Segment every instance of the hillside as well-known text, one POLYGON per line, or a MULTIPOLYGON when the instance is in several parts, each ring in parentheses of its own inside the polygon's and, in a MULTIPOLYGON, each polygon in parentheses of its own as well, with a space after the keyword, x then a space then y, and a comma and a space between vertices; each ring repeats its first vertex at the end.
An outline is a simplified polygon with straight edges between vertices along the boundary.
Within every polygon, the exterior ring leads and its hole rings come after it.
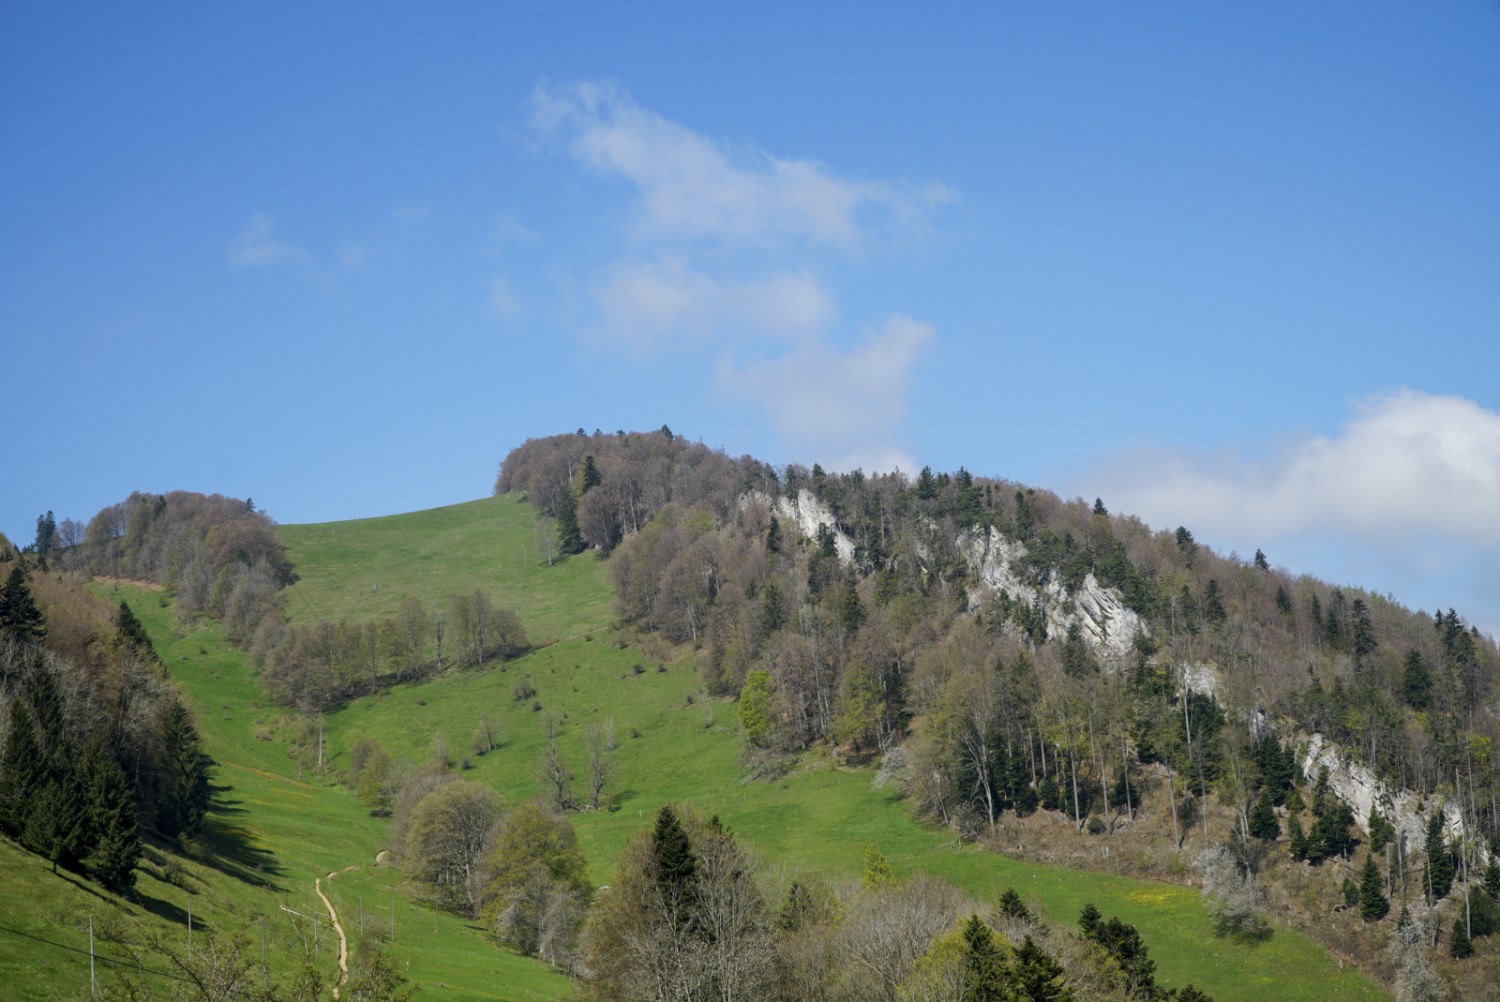
MULTIPOLYGON (((1164 991, 1191 983, 1216 999, 1381 997, 1403 962, 1384 953, 1400 907, 1443 928, 1443 955, 1430 958, 1461 998, 1493 978, 1496 944, 1475 925, 1476 958, 1449 962, 1446 942, 1485 861, 1481 842, 1443 850, 1459 874, 1429 908, 1420 888, 1438 857, 1415 840, 1439 805, 1451 835, 1493 831, 1495 806, 1480 739, 1492 729, 1493 646, 1450 612, 1430 619, 1373 596, 1216 555, 1190 538, 1004 482, 925 471, 915 482, 766 467, 654 433, 607 439, 566 436, 526 443, 506 460, 493 498, 387 518, 273 528, 246 503, 139 495, 99 516, 88 544, 55 555, 69 571, 141 576, 167 585, 95 583, 106 608, 126 600, 194 709, 219 792, 197 837, 151 843, 134 892, 108 896, 4 843, 25 900, 0 963, 34 998, 71 997, 87 972, 65 961, 99 907, 120 950, 153 932, 182 941, 190 908, 197 933, 247 931, 279 976, 311 959, 332 983, 327 907, 343 916, 353 952, 379 944, 426 998, 560 998, 571 980, 496 944, 508 920, 487 905, 421 873, 409 834, 432 790, 495 792, 497 817, 532 801, 563 808, 581 850, 580 899, 537 890, 580 922, 594 887, 629 884, 628 861, 668 803, 696 818, 698 844, 730 832, 767 901, 795 900, 800 887, 864 910, 856 882, 876 851, 905 888, 918 873, 939 877, 1012 939, 1029 928, 1080 973, 1090 967, 1071 929, 1087 903, 1138 928, 1164 991), (1253 935, 1225 934, 1222 912, 1199 897, 1194 861, 1207 845, 1228 846, 1262 894, 1253 935), (1392 916, 1374 921, 1335 904, 1376 856, 1392 916), (1349 782, 1415 788, 1408 815, 1376 795, 1371 815, 1332 821, 1349 782), (1040 915, 1035 926, 1008 925, 995 904, 1010 886, 1040 915), (1382 807, 1399 835, 1382 850, 1371 825, 1382 807), (602 747, 611 767, 596 797, 586 789, 602 747), (27 953, 22 933, 62 944, 27 953), (1442 777, 1457 762, 1467 791, 1442 777), (1412 651, 1427 681, 1413 689, 1412 651), (391 848, 398 867, 374 865, 391 848)), ((57 595, 71 577, 34 571, 38 594, 57 595)), ((841 919, 805 943, 838 951, 841 919)), ((576 970, 583 952, 552 952, 549 959, 576 970)))

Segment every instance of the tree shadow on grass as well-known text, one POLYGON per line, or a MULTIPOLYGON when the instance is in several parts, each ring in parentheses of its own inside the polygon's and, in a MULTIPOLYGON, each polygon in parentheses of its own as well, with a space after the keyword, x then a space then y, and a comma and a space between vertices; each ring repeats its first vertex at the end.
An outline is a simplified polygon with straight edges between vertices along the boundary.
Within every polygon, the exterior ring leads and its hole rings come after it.
MULTIPOLYGON (((146 911, 165 921, 186 927, 189 914, 187 910, 171 902, 148 895, 137 892, 131 896, 132 902, 138 905, 146 911)), ((207 927, 196 915, 192 920, 195 931, 207 927)))
POLYGON ((276 880, 287 872, 271 851, 257 844, 256 834, 235 819, 248 813, 239 803, 226 797, 230 787, 215 787, 213 800, 201 827, 194 839, 194 858, 204 864, 253 886, 273 890, 284 889, 276 880))

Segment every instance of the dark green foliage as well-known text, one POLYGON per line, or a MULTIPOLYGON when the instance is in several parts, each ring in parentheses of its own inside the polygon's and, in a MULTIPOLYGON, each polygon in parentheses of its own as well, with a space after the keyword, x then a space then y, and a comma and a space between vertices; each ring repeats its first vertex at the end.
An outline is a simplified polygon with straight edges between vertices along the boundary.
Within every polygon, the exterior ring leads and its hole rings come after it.
POLYGON ((1256 569, 1264 571, 1269 569, 1269 564, 1266 556, 1260 548, 1257 548, 1254 555, 1253 564, 1256 569))
POLYGON ((1107 951, 1119 964, 1125 979, 1127 997, 1134 999, 1150 1000, 1161 997, 1154 980, 1155 963, 1149 959, 1148 951, 1135 927, 1121 921, 1115 916, 1103 922, 1097 909, 1089 902, 1082 911, 1079 922, 1081 931, 1086 939, 1097 943, 1107 951))
POLYGON ((43 515, 38 515, 34 550, 44 570, 47 566, 47 561, 56 543, 57 528, 53 512, 49 510, 43 515))
POLYGON ((208 774, 212 761, 201 749, 201 742, 188 710, 181 702, 173 701, 165 714, 160 733, 163 773, 157 811, 156 831, 170 839, 195 834, 207 811, 211 797, 208 774))
POLYGON ((1438 808, 1430 818, 1426 829, 1425 848, 1427 863, 1426 888, 1429 901, 1435 903, 1446 897, 1451 889, 1455 870, 1452 856, 1444 836, 1444 818, 1442 809, 1438 808))
POLYGON ((1350 878, 1345 877, 1341 884, 1341 893, 1344 905, 1349 908, 1360 903, 1360 891, 1350 878))
POLYGON ((10 726, 0 764, 0 831, 18 840, 25 827, 27 810, 33 799, 46 783, 48 772, 47 762, 37 738, 32 716, 20 696, 14 696, 10 708, 10 726))
POLYGON ((785 624, 786 616, 779 579, 773 576, 767 578, 761 589, 761 611, 760 622, 763 635, 767 637, 779 630, 785 624))
POLYGON ((1289 617, 1294 615, 1294 607, 1290 596, 1283 585, 1278 584, 1275 599, 1275 605, 1277 610, 1284 615, 1289 617))
POLYGON ((1421 653, 1414 648, 1409 650, 1405 658, 1402 679, 1402 695, 1409 706, 1418 711, 1425 711, 1431 707, 1432 678, 1421 653))
POLYGON ((1476 938, 1492 935, 1500 929, 1500 905, 1487 893, 1481 890, 1471 893, 1469 901, 1471 937, 1476 938))
POLYGON ((577 500, 573 495, 571 489, 565 487, 558 496, 556 529, 561 553, 575 555, 584 551, 586 545, 582 537, 577 515, 577 500))
POLYGON ((1227 619, 1227 612, 1223 602, 1222 591, 1216 579, 1210 579, 1205 590, 1203 605, 1203 613, 1206 620, 1211 624, 1216 625, 1221 624, 1227 619))
POLYGON ((1109 512, 1101 498, 1096 497, 1092 510, 1092 513, 1097 516, 1108 516, 1109 512))
POLYGON ((1280 825, 1276 816, 1269 787, 1263 787, 1260 795, 1249 816, 1249 830, 1250 836, 1267 841, 1274 841, 1280 836, 1280 825))
POLYGON ((1190 530, 1180 525, 1175 532, 1175 540, 1179 550, 1183 557, 1185 563, 1190 567, 1197 553, 1198 547, 1190 530))
POLYGON ((924 466, 920 472, 915 487, 915 492, 917 497, 922 500, 933 500, 937 495, 937 487, 931 466, 924 466))
POLYGON ((1013 887, 1005 890, 1000 897, 998 904, 1000 912, 1005 917, 1021 921, 1030 921, 1033 916, 1013 887))
POLYGON ((1297 860, 1306 860, 1308 856, 1309 845, 1299 815, 1295 813, 1290 813, 1288 821, 1288 834, 1290 850, 1292 857, 1297 860))
POLYGON ((1176 996, 1176 1002, 1213 1002, 1213 998, 1195 987, 1190 983, 1179 990, 1176 996))
POLYGON ((766 539, 766 548, 768 553, 779 553, 782 547, 781 540, 781 531, 780 524, 777 518, 773 515, 770 519, 766 539))
POLYGON ((1254 747, 1255 761, 1261 784, 1270 794, 1272 803, 1278 806, 1282 805, 1293 786, 1296 774, 1295 754, 1289 746, 1283 746, 1275 735, 1268 732, 1257 741, 1254 747))
POLYGON ((1474 955, 1474 948, 1466 926, 1465 918, 1461 913, 1454 921, 1450 943, 1449 955, 1456 959, 1465 959, 1474 955))
POLYGON ((1385 894, 1384 883, 1374 857, 1370 854, 1366 860, 1362 873, 1359 891, 1359 900, 1361 915, 1366 921, 1377 921, 1385 916, 1389 910, 1389 902, 1385 894))
POLYGON ((1391 842, 1395 834, 1395 830, 1391 822, 1381 813, 1376 805, 1372 804, 1366 827, 1368 831, 1370 853, 1379 853, 1391 842))
POLYGON ((1484 873, 1483 884, 1485 891, 1492 900, 1500 901, 1500 859, 1497 859, 1496 854, 1492 853, 1488 864, 1484 873))
POLYGON ((11 640, 26 643, 40 642, 46 636, 46 627, 43 615, 34 601, 22 563, 17 560, 0 591, 0 641, 11 640))
POLYGON ((655 882, 670 918, 677 926, 684 926, 690 920, 697 901, 698 881, 698 859, 693 850, 688 836, 671 805, 664 805, 658 812, 652 836, 652 851, 655 863, 655 882))
POLYGON ((599 485, 602 481, 602 477, 596 463, 593 455, 586 455, 582 469, 580 489, 580 497, 594 487, 599 485))
POLYGON ((142 851, 137 825, 137 807, 128 779, 100 742, 94 741, 86 750, 81 765, 89 827, 89 846, 85 860, 89 869, 104 886, 119 892, 134 883, 134 869, 142 851))
POLYGON ((1006 966, 999 948, 994 941, 992 929, 976 915, 971 915, 963 929, 966 986, 962 997, 965 1002, 1005 1002, 1009 997, 1006 966))
POLYGON ((1027 934, 1020 946, 1015 949, 1012 971, 1012 981, 1017 997, 1025 1002, 1068 1002, 1073 997, 1065 985, 1063 968, 1027 934))
POLYGON ((1357 663, 1362 663, 1379 647, 1370 618, 1367 605, 1363 600, 1356 598, 1352 604, 1352 638, 1353 650, 1357 663))

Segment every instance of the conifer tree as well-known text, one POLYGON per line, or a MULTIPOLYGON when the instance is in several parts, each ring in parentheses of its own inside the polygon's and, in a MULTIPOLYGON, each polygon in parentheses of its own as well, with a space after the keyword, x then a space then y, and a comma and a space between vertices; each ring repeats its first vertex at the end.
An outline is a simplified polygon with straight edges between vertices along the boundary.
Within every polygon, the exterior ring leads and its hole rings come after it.
POLYGON ((577 515, 577 499, 573 496, 571 487, 566 487, 561 492, 557 507, 557 532, 560 551, 565 554, 574 555, 584 552, 586 546, 582 537, 577 515))
POLYGON ((41 641, 46 635, 45 620, 31 593, 26 572, 18 560, 0 590, 0 640, 11 639, 21 642, 35 643, 41 641))
POLYGON ((185 706, 179 701, 173 700, 166 711, 160 733, 164 774, 162 778, 158 803, 157 830, 168 838, 193 834, 201 824, 212 798, 207 774, 212 761, 202 752, 198 733, 185 706))
POLYGON ((1384 883, 1372 852, 1367 858, 1362 873, 1360 888, 1360 908, 1362 918, 1367 921, 1377 921, 1385 916, 1389 910, 1389 902, 1384 891, 1384 883))
POLYGON ((1474 954, 1473 944, 1467 929, 1464 915, 1460 914, 1455 918, 1450 943, 1450 955, 1456 959, 1466 959, 1474 954))
POLYGON ((894 877, 889 861, 873 843, 866 847, 864 868, 861 882, 864 889, 871 890, 886 886, 894 882, 894 877))
POLYGON ((698 859, 693 850, 688 836, 671 805, 664 805, 658 812, 652 837, 652 850, 655 863, 655 882, 666 910, 673 924, 680 928, 685 927, 691 920, 697 903, 698 859))
POLYGON ((1427 891, 1431 902, 1436 903, 1446 897, 1450 891, 1454 875, 1454 864, 1443 833, 1444 823, 1443 809, 1439 807, 1429 820, 1426 832, 1425 849, 1427 860, 1427 891))
POLYGON ((1063 968, 1027 934, 1020 946, 1016 948, 1012 971, 1012 980, 1017 992, 1017 997, 1025 1002, 1071 1002, 1073 996, 1065 984, 1063 968))
POLYGON ((27 813, 33 800, 46 783, 48 771, 46 758, 38 741, 31 713, 19 695, 12 698, 9 717, 10 727, 0 761, 0 831, 18 840, 26 826, 27 813))
POLYGON ((1280 836, 1280 826, 1274 810, 1270 788, 1267 786, 1262 788, 1261 793, 1249 816, 1249 830, 1250 836, 1267 841, 1274 841, 1280 836))
POLYGON ((134 869, 142 853, 137 823, 137 807, 127 777, 100 742, 94 741, 86 751, 80 769, 84 781, 89 827, 89 844, 85 858, 90 870, 101 883, 112 890, 119 891, 133 884, 135 879, 134 869))
POLYGON ((778 519, 773 515, 770 519, 766 539, 766 549, 768 553, 779 553, 782 547, 781 540, 781 529, 778 519))
POLYGON ((1007 987, 1007 972, 1005 963, 989 926, 975 915, 971 915, 963 927, 965 983, 965 989, 962 996, 963 1002, 1006 1002, 1010 997, 1007 987))

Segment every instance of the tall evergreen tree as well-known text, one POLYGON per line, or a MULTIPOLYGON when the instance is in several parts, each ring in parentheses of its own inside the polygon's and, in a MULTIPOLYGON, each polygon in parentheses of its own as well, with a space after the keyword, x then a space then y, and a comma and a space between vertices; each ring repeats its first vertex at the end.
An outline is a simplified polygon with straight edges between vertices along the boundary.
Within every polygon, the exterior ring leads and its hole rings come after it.
POLYGON ((142 853, 137 821, 137 806, 127 777, 100 741, 94 741, 86 749, 80 768, 84 782, 89 829, 88 845, 85 860, 91 872, 106 887, 118 892, 133 884, 135 879, 134 869, 142 853))
POLYGON ((16 641, 33 643, 41 641, 46 635, 45 620, 32 595, 26 574, 21 561, 17 561, 0 590, 0 640, 11 639, 16 641))
POLYGON ((688 836, 671 805, 663 805, 658 812, 652 836, 652 851, 656 866, 655 883, 667 912, 675 926, 684 927, 692 920, 697 902, 699 861, 693 850, 688 836))
POLYGON ((1432 903, 1440 901, 1448 895, 1454 878, 1454 863, 1443 832, 1445 822, 1443 810, 1440 806, 1429 819, 1424 846, 1427 860, 1427 892, 1432 903))
POLYGON ((586 455, 582 469, 580 497, 594 487, 599 485, 602 481, 602 477, 596 463, 593 455, 586 455))
POLYGON ((1006 965, 989 926, 975 915, 971 915, 963 927, 965 983, 962 1002, 1008 1002, 1010 995, 1008 990, 1006 965))
POLYGON ((1280 825, 1276 816, 1269 786, 1264 786, 1249 817, 1249 830, 1250 836, 1267 841, 1274 841, 1280 836, 1280 825))
POLYGON ((1474 948, 1466 924, 1465 917, 1462 913, 1455 918, 1450 941, 1450 955, 1456 959, 1465 959, 1474 955, 1474 948))
POLYGON ((18 694, 13 697, 10 706, 10 727, 0 761, 0 831, 18 840, 25 829, 28 810, 35 797, 45 785, 48 774, 47 759, 38 740, 31 712, 18 694))
POLYGON ((1372 852, 1367 858, 1362 873, 1360 888, 1360 908, 1362 918, 1367 921, 1377 921, 1385 916, 1389 910, 1389 902, 1385 894, 1384 883, 1372 852))
POLYGON ((1413 710, 1424 711, 1430 708, 1432 684, 1431 675, 1420 652, 1412 647, 1405 656, 1402 678, 1402 696, 1413 710))
POLYGON ((179 701, 173 700, 166 711, 160 732, 163 772, 157 807, 157 829, 163 835, 170 838, 194 834, 207 812, 211 798, 208 774, 212 761, 202 750, 199 736, 186 707, 179 701))
POLYGON ((577 515, 577 500, 574 496, 570 487, 565 487, 558 500, 556 525, 560 550, 565 554, 574 555, 583 552, 586 546, 582 537, 577 515))
POLYGON ((1020 946, 1016 948, 1012 971, 1012 979, 1018 998, 1024 1002, 1071 1002, 1072 995, 1064 982, 1064 969, 1027 934, 1020 946))

